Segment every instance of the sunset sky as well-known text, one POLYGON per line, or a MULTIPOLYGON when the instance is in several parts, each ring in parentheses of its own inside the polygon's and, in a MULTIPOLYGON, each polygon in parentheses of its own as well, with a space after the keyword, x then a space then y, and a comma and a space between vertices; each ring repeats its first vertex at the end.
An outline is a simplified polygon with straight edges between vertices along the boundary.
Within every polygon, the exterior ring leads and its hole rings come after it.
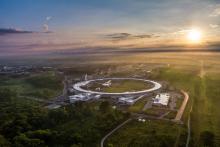
POLYGON ((99 47, 128 48, 152 48, 175 47, 184 47, 219 48, 220 44, 220 0, 129 0, 0 0, 0 49, 1 53, 12 53, 19 52, 42 51, 68 49, 80 48, 99 47), (199 41, 197 42, 190 40, 189 34, 195 30, 199 33, 193 35, 199 35, 199 41))

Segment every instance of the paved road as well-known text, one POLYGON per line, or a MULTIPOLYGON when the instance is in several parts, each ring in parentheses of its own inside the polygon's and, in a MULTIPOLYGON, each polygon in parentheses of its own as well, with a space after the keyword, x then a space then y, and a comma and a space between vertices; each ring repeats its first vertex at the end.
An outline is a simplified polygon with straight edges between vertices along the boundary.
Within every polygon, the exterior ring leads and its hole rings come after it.
POLYGON ((104 147, 104 141, 112 134, 124 125, 131 121, 132 120, 130 117, 129 119, 125 121, 121 124, 119 125, 105 136, 102 138, 101 142, 100 146, 101 144, 101 147, 104 147))
POLYGON ((182 92, 184 96, 184 100, 179 110, 178 111, 176 116, 174 120, 176 121, 180 121, 184 112, 186 106, 189 99, 189 97, 188 93, 182 90, 181 89, 181 94, 182 92))
POLYGON ((144 111, 151 108, 152 107, 152 103, 154 103, 150 100, 148 100, 148 101, 143 108, 142 111, 144 111))
POLYGON ((139 117, 149 119, 160 120, 169 121, 173 122, 173 120, 165 118, 161 118, 159 115, 159 117, 157 116, 153 116, 144 114, 132 113, 132 115, 131 113, 132 117, 137 118, 141 118, 139 117))
POLYGON ((171 112, 172 111, 169 111, 165 113, 160 116, 159 117, 159 118, 163 118, 171 112))

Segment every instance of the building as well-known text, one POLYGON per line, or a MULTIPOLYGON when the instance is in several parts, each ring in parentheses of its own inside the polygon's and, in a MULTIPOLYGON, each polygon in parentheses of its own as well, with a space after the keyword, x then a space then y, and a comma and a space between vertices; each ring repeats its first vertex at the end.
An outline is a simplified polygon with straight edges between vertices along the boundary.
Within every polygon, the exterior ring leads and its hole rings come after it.
POLYGON ((170 96, 170 94, 166 93, 161 93, 157 95, 155 96, 157 97, 153 98, 153 103, 154 105, 163 106, 167 106, 169 102, 170 96))
POLYGON ((134 99, 133 101, 134 97, 120 97, 118 100, 118 102, 124 104, 133 105, 134 103, 134 99))
POLYGON ((102 97, 100 96, 102 95, 94 95, 89 93, 85 93, 85 94, 82 93, 80 94, 69 96, 70 103, 74 103, 78 101, 87 101, 92 99, 96 99, 96 100, 102 97))
POLYGON ((78 101, 85 101, 87 99, 86 95, 80 94, 76 95, 69 96, 70 103, 74 103, 78 101))

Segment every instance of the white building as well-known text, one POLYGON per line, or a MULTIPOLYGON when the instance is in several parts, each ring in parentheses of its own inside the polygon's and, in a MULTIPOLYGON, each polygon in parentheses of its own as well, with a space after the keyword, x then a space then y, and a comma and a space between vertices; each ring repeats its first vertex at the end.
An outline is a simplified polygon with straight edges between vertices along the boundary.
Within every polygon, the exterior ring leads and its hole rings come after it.
POLYGON ((87 101, 93 99, 97 99, 101 98, 101 95, 93 95, 89 93, 85 93, 87 94, 81 94, 69 96, 70 103, 74 103, 78 101, 87 101))
POLYGON ((170 94, 166 93, 161 93, 157 95, 156 96, 153 100, 153 104, 158 105, 167 106, 169 102, 170 96, 170 94))
POLYGON ((87 96, 82 94, 77 94, 79 95, 75 95, 69 96, 70 103, 74 103, 78 101, 85 101, 87 98, 87 96))
POLYGON ((119 103, 128 104, 129 105, 133 105, 134 103, 134 99, 133 101, 134 97, 120 97, 118 100, 119 103))

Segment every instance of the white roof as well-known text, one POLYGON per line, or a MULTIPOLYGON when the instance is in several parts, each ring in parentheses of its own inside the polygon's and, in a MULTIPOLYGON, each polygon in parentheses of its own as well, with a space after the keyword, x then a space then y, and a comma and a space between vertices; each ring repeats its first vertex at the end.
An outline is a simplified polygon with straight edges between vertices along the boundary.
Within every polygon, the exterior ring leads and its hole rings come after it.
POLYGON ((156 96, 153 103, 156 104, 160 104, 166 106, 167 106, 169 101, 170 95, 167 93, 163 93, 156 95, 156 96))

